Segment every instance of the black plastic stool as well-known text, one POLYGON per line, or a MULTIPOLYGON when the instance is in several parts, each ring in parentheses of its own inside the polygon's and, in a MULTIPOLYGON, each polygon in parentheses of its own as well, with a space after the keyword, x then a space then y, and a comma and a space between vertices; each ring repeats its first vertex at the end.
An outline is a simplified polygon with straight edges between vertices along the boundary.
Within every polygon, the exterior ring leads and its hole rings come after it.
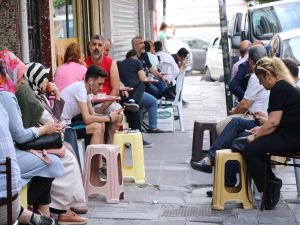
POLYGON ((191 162, 196 162, 201 160, 205 155, 203 151, 203 144, 204 132, 205 130, 209 130, 210 142, 210 146, 214 142, 217 137, 216 126, 216 122, 211 122, 213 121, 208 122, 207 120, 207 122, 201 121, 203 122, 197 121, 194 122, 193 138, 192 153, 192 157, 191 162))

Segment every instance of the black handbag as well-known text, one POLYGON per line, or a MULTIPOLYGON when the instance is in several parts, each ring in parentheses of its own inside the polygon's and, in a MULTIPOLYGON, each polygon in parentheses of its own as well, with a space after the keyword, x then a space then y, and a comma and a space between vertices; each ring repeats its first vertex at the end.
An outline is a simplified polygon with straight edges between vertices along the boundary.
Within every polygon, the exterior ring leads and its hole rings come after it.
POLYGON ((61 148, 63 145, 63 134, 61 133, 53 133, 51 134, 47 134, 39 137, 38 139, 24 143, 20 144, 17 144, 20 149, 23 150, 39 150, 48 149, 61 148))

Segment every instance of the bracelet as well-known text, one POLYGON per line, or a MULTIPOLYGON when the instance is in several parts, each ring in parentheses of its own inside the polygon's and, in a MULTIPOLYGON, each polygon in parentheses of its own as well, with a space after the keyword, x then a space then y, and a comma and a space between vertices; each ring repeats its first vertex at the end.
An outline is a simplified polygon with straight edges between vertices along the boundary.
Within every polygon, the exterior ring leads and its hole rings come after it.
POLYGON ((112 123, 112 119, 110 115, 108 115, 109 119, 109 123, 112 123))

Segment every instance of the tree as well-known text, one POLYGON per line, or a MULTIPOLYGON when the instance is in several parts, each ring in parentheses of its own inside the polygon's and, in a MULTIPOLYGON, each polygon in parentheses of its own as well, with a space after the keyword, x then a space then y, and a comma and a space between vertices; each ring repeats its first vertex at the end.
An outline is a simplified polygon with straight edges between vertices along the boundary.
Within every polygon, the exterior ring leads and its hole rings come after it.
POLYGON ((56 8, 60 8, 60 7, 65 5, 66 1, 64 0, 54 0, 53 3, 54 3, 54 7, 56 8))

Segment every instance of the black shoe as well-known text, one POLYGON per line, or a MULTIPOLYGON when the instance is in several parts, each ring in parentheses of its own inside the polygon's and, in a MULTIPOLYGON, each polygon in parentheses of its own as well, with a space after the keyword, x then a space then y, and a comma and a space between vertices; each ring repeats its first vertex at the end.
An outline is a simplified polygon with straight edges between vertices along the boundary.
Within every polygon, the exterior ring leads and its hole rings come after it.
POLYGON ((146 131, 149 133, 163 133, 165 132, 157 128, 155 129, 150 129, 150 128, 146 131))
POLYGON ((126 102, 123 104, 126 111, 127 110, 132 112, 136 112, 139 111, 139 105, 133 102, 127 101, 129 102, 126 102))
POLYGON ((268 180, 267 193, 267 197, 265 205, 265 209, 267 210, 271 210, 275 208, 275 207, 278 203, 280 198, 280 190, 282 186, 282 182, 281 179, 277 178, 274 179, 269 181, 268 180))
POLYGON ((195 170, 196 170, 206 173, 212 173, 212 165, 209 165, 205 164, 205 162, 206 161, 202 160, 198 162, 191 162, 191 167, 195 170))
POLYGON ((174 118, 174 120, 178 120, 179 118, 179 116, 175 115, 174 118))
POLYGON ((212 197, 213 193, 213 191, 207 191, 206 193, 207 197, 212 197))
POLYGON ((153 146, 153 144, 144 140, 143 141, 143 147, 146 148, 152 148, 153 146))

